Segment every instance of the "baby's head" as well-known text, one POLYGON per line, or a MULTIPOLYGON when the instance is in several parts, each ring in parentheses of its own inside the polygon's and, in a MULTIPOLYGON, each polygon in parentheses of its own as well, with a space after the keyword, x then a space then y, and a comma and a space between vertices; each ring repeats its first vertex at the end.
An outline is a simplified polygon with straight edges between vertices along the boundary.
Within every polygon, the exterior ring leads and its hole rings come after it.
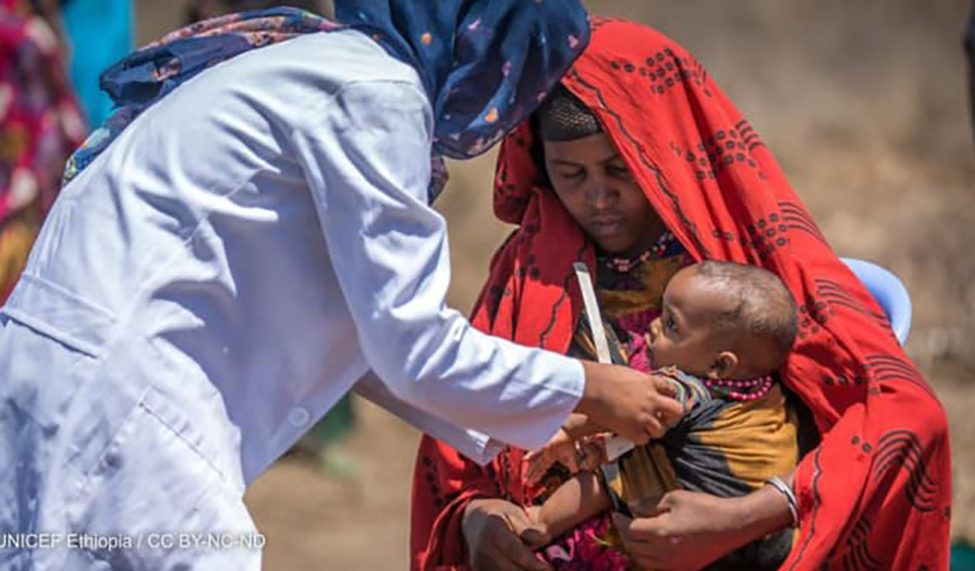
POLYGON ((683 269, 669 281, 664 294, 661 315, 651 324, 648 343, 654 367, 674 366, 701 378, 751 379, 770 374, 784 364, 792 348, 798 329, 795 302, 790 292, 776 275, 762 268, 726 262, 706 261, 683 269))

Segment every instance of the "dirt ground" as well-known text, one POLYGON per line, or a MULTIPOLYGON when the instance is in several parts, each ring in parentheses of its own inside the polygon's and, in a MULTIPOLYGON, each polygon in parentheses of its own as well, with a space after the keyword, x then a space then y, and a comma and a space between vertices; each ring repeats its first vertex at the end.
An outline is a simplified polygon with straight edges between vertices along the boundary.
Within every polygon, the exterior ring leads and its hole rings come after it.
MULTIPOLYGON (((693 51, 761 132, 839 254, 877 261, 901 276, 913 297, 914 323, 907 349, 939 392, 951 421, 954 455, 955 535, 975 543, 975 413, 975 319, 975 152, 972 147, 960 37, 971 5, 967 0, 735 0, 727 3, 710 0, 600 0, 589 4, 595 13, 628 17, 660 28, 693 51)), ((348 482, 322 475, 309 464, 286 458, 255 483, 246 497, 259 527, 267 536, 266 569, 281 571, 323 568, 349 570, 407 570, 408 511, 410 479, 417 435, 410 427, 364 403, 359 403, 359 431, 341 447, 355 458, 360 476, 348 482)), ((451 304, 468 310, 485 275, 488 258, 508 229, 495 221, 490 209, 491 156, 469 163, 452 165, 452 184, 439 205, 450 223, 454 273, 451 304)), ((140 39, 147 40, 175 24, 179 2, 141 0, 140 39)))

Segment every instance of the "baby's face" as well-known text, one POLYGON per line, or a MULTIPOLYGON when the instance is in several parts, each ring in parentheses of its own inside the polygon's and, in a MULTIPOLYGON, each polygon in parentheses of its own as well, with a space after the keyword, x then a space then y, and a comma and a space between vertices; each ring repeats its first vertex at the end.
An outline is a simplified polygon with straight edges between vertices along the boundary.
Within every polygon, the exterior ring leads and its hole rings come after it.
POLYGON ((696 276, 695 271, 689 267, 680 271, 671 279, 664 293, 661 315, 651 323, 647 343, 654 368, 673 366, 699 377, 713 376, 713 368, 720 353, 729 349, 728 333, 715 325, 716 317, 735 308, 736 300, 731 296, 696 276))

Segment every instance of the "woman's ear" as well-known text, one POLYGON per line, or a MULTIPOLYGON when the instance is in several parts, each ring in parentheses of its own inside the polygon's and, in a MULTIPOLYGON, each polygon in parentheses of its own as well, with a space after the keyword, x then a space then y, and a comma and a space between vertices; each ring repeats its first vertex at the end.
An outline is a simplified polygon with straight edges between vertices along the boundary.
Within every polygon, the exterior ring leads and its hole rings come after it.
POLYGON ((736 353, 729 351, 724 351, 719 353, 708 372, 708 376, 712 379, 729 378, 734 376, 738 369, 740 364, 740 359, 736 353))

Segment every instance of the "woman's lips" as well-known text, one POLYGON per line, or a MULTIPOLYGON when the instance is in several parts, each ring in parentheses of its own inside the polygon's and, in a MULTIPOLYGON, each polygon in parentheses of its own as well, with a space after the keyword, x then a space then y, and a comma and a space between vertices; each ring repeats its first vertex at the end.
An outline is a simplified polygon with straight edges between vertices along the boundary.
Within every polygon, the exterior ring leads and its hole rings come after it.
POLYGON ((595 236, 609 236, 619 234, 623 229, 625 225, 625 218, 621 217, 605 217, 592 219, 588 225, 591 234, 595 236))

